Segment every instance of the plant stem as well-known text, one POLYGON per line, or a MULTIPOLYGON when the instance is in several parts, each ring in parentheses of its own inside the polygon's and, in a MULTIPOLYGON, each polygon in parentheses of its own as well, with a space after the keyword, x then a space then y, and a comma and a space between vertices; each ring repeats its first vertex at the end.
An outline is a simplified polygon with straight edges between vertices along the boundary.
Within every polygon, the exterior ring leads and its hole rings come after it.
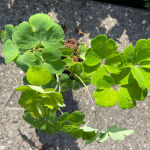
POLYGON ((57 83, 55 87, 55 91, 56 91, 59 85, 59 77, 60 76, 56 75, 56 79, 57 83))
POLYGON ((59 107, 58 109, 61 113, 62 114, 64 113, 62 111, 59 107))
MULTIPOLYGON (((92 109, 94 112, 96 122, 96 126, 98 129, 98 119, 97 115, 98 113, 96 109, 96 105, 89 91, 88 86, 86 86, 86 85, 82 79, 76 74, 75 75, 82 83, 86 89, 89 96, 91 100, 93 107, 92 105, 92 109)), ((101 114, 101 118, 105 121, 106 127, 108 123, 107 122, 103 116, 101 114)))

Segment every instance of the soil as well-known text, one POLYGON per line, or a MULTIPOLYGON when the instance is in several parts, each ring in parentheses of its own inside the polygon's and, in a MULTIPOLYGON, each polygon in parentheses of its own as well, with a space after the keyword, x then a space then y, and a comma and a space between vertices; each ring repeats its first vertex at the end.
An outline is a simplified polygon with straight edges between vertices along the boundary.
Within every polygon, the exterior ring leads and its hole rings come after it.
POLYGON ((75 38, 69 38, 71 39, 67 39, 65 42, 65 46, 74 50, 74 55, 71 57, 73 57, 73 61, 76 62, 82 62, 83 60, 79 57, 78 52, 78 48, 79 44, 75 38))

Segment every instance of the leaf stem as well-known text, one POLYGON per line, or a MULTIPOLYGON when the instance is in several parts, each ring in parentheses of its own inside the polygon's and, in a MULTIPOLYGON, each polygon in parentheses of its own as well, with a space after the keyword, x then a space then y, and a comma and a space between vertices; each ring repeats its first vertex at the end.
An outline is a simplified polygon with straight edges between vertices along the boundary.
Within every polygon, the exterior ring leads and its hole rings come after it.
POLYGON ((54 90, 56 91, 59 85, 59 77, 60 76, 56 75, 56 79, 57 83, 54 90))
MULTIPOLYGON (((96 109, 96 105, 89 91, 88 86, 86 86, 86 85, 82 79, 76 74, 74 74, 82 83, 86 89, 89 96, 91 100, 93 107, 92 105, 92 109, 94 112, 96 122, 96 126, 98 129, 98 119, 97 114, 98 114, 96 109)), ((103 116, 101 114, 101 118, 105 121, 106 127, 108 123, 107 122, 103 116)))

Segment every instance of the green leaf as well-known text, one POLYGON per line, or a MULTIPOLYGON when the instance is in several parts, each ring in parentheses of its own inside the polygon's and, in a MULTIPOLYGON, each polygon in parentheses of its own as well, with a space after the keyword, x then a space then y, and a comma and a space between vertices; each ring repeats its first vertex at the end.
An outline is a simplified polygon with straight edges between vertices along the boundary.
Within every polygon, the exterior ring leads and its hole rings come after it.
POLYGON ((97 72, 96 70, 92 77, 91 82, 95 85, 96 85, 98 80, 103 78, 104 76, 108 76, 109 75, 106 69, 104 68, 106 67, 100 66, 97 70, 97 72))
POLYGON ((125 65, 129 65, 133 63, 134 54, 134 50, 135 51, 133 46, 132 45, 128 45, 124 50, 122 54, 121 55, 122 59, 125 64, 125 65))
POLYGON ((115 124, 114 126, 110 126, 106 129, 108 130, 106 130, 101 133, 101 137, 99 138, 102 138, 98 141, 102 143, 103 142, 109 139, 110 138, 113 140, 124 140, 126 135, 127 136, 128 136, 134 133, 134 130, 129 130, 125 128, 117 128, 117 127, 115 124))
POLYGON ((93 128, 85 126, 79 128, 86 132, 96 132, 94 133, 98 132, 98 129, 93 128))
POLYGON ((79 45, 78 50, 78 54, 80 57, 81 58, 84 60, 85 60, 85 55, 88 49, 88 47, 83 43, 79 45))
POLYGON ((18 46, 22 49, 28 49, 36 47, 40 42, 38 38, 36 36, 35 38, 34 32, 31 31, 31 28, 29 24, 27 23, 29 22, 24 22, 20 24, 18 25, 20 26, 18 26, 16 31, 13 33, 12 38, 13 40, 17 45, 18 46))
POLYGON ((104 76, 103 78, 99 78, 96 83, 96 86, 100 89, 109 88, 114 86, 114 83, 113 78, 112 78, 108 76, 104 76))
POLYGON ((100 89, 95 90, 93 96, 95 100, 96 98, 96 103, 98 106, 105 107, 111 107, 115 105, 116 101, 116 93, 113 88, 105 88, 107 89, 99 90, 100 89))
POLYGON ((146 69, 138 67, 134 66, 136 67, 133 67, 131 71, 133 76, 137 81, 139 85, 142 89, 146 89, 144 88, 150 89, 150 79, 149 81, 150 77, 150 69, 146 69))
POLYGON ((54 22, 52 18, 51 18, 46 14, 39 13, 39 14, 32 15, 29 19, 29 22, 31 26, 33 31, 36 32, 41 32, 45 31, 45 32, 49 30, 54 24, 54 22))
POLYGON ((75 63, 72 58, 66 57, 68 58, 63 59, 63 63, 64 62, 67 64, 65 65, 69 67, 75 63))
POLYGON ((72 124, 76 123, 74 124, 79 124, 83 122, 83 120, 85 117, 84 113, 83 113, 79 111, 75 111, 69 115, 68 118, 69 122, 74 123, 72 124))
POLYGON ((26 72, 28 68, 34 65, 36 65, 36 57, 32 54, 34 53, 29 52, 25 52, 23 55, 19 55, 15 61, 16 65, 22 69, 22 70, 26 72))
POLYGON ((83 130, 82 133, 82 139, 85 140, 91 140, 92 139, 97 135, 98 129, 95 129, 90 127, 84 126, 85 127, 81 127, 79 128, 83 130))
POLYGON ((120 65, 121 64, 121 60, 120 53, 116 51, 116 52, 113 53, 113 54, 106 58, 105 63, 107 65, 120 65))
POLYGON ((49 72, 47 70, 40 66, 33 66, 29 68, 26 74, 28 82, 31 84, 36 85, 44 85, 50 82, 51 78, 51 76, 49 72))
POLYGON ((102 143, 106 141, 110 138, 108 133, 107 132, 102 134, 101 135, 101 140, 100 138, 99 142, 102 143))
POLYGON ((54 47, 47 47, 42 50, 42 55, 43 59, 47 62, 51 61, 55 61, 61 58, 62 54, 61 50, 58 49, 54 47))
POLYGON ((64 32, 60 25, 57 24, 57 23, 53 23, 55 24, 47 31, 46 35, 46 39, 41 42, 44 47, 53 47, 62 48, 64 47, 64 43, 62 41, 64 38, 64 32))
POLYGON ((130 69, 131 68, 126 67, 128 68, 122 68, 121 72, 118 73, 120 74, 111 74, 111 76, 114 80, 116 84, 121 85, 125 85, 129 83, 130 69))
POLYGON ((107 36, 102 34, 103 35, 99 35, 92 39, 91 41, 91 45, 97 55, 102 59, 103 59, 109 56, 115 52, 116 52, 117 48, 115 41, 111 39, 107 39, 107 36))
POLYGON ((2 51, 3 55, 4 55, 5 61, 6 64, 10 64, 19 54, 19 50, 18 46, 14 44, 12 40, 8 39, 10 40, 6 40, 8 41, 4 44, 2 51))
POLYGON ((120 87, 117 91, 117 102, 119 107, 123 109, 132 108, 136 105, 136 102, 134 98, 133 100, 127 88, 125 87, 120 87))
POLYGON ((139 100, 144 100, 147 95, 147 89, 144 89, 140 88, 136 80, 132 77, 131 77, 128 79, 133 81, 129 81, 131 82, 129 83, 130 84, 123 86, 126 87, 132 99, 139 100))
POLYGON ((71 65, 69 69, 73 75, 75 74, 80 75, 82 72, 82 64, 80 63, 76 63, 72 65, 71 65))
POLYGON ((124 140, 126 135, 127 136, 128 136, 134 133, 134 130, 129 130, 125 128, 117 128, 117 126, 116 125, 108 127, 109 136, 114 140, 124 140))
POLYGON ((42 87, 33 85, 26 85, 28 86, 23 86, 16 88, 16 91, 22 91, 22 92, 34 90, 41 93, 44 93, 44 89, 42 87))
POLYGON ((109 65, 105 65, 106 70, 111 73, 114 74, 118 74, 122 71, 122 67, 113 66, 109 65))
POLYGON ((85 57, 85 61, 84 61, 86 65, 90 66, 94 66, 98 64, 100 64, 101 61, 97 54, 93 51, 94 50, 90 48, 90 49, 87 50, 85 57))
POLYGON ((47 63, 43 63, 43 65, 42 65, 45 69, 49 71, 51 75, 54 74, 61 75, 65 68, 65 64, 66 66, 65 62, 61 61, 62 60, 58 60, 56 61, 50 61, 47 63))
POLYGON ((99 66, 99 64, 98 64, 94 66, 89 66, 84 63, 82 63, 83 73, 84 71, 85 76, 87 76, 87 77, 92 75, 97 69, 99 66))
POLYGON ((74 50, 66 47, 61 50, 62 52, 62 56, 67 57, 69 57, 73 56, 74 52, 74 50))
POLYGON ((64 103, 63 98, 61 93, 57 92, 53 92, 49 93, 44 93, 42 94, 43 98, 42 103, 43 105, 49 107, 51 109, 53 109, 52 106, 55 107, 63 107, 64 103))
POLYGON ((68 133, 68 134, 73 136, 75 138, 80 138, 82 135, 82 129, 81 131, 80 127, 73 125, 64 125, 63 130, 64 132, 68 133))
POLYGON ((1 40, 4 45, 5 43, 8 39, 12 40, 12 35, 15 31, 15 29, 13 25, 9 24, 8 23, 5 27, 5 31, 2 30, 1 33, 1 40))
POLYGON ((150 56, 150 39, 144 40, 146 39, 140 39, 142 40, 138 40, 135 46, 135 51, 134 64, 138 64, 138 63, 143 61, 149 58, 150 56))
POLYGON ((100 135, 99 133, 96 133, 96 135, 90 139, 89 140, 85 140, 85 145, 86 145, 90 144, 98 139, 100 135))

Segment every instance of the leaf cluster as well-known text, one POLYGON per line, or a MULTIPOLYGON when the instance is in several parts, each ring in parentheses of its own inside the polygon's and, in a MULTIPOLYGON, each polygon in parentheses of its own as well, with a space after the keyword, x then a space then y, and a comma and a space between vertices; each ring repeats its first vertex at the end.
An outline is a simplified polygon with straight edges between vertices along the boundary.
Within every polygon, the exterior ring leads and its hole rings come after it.
POLYGON ((84 115, 81 111, 76 111, 70 114, 66 112, 64 114, 60 109, 65 106, 61 92, 65 92, 70 88, 75 90, 91 83, 97 87, 93 95, 97 105, 103 107, 112 107, 117 103, 119 107, 123 109, 132 108, 136 105, 136 100, 144 100, 150 88, 150 39, 144 40, 146 39, 138 40, 134 48, 132 45, 127 46, 121 54, 118 49, 116 42, 112 39, 108 39, 106 35, 99 35, 91 40, 91 46, 87 47, 84 43, 80 44, 76 50, 66 46, 64 39, 64 32, 60 25, 56 24, 47 14, 35 14, 29 18, 29 22, 25 21, 17 26, 10 25, 6 25, 4 30, 1 31, 1 40, 4 45, 2 50, 6 64, 10 64, 12 61, 25 72, 24 81, 24 86, 19 87, 15 90, 22 92, 19 101, 20 106, 25 109, 24 115, 24 119, 31 124, 31 126, 35 127, 42 131, 52 134, 56 132, 65 132, 77 138, 82 138, 88 144, 96 140, 103 142, 110 138, 114 140, 120 140, 124 139, 124 135, 129 135, 133 133, 133 131, 122 128, 118 128, 115 126, 108 127, 107 130, 100 132, 96 129, 84 125, 84 115), (62 113, 61 115, 57 115, 58 111, 62 113))

